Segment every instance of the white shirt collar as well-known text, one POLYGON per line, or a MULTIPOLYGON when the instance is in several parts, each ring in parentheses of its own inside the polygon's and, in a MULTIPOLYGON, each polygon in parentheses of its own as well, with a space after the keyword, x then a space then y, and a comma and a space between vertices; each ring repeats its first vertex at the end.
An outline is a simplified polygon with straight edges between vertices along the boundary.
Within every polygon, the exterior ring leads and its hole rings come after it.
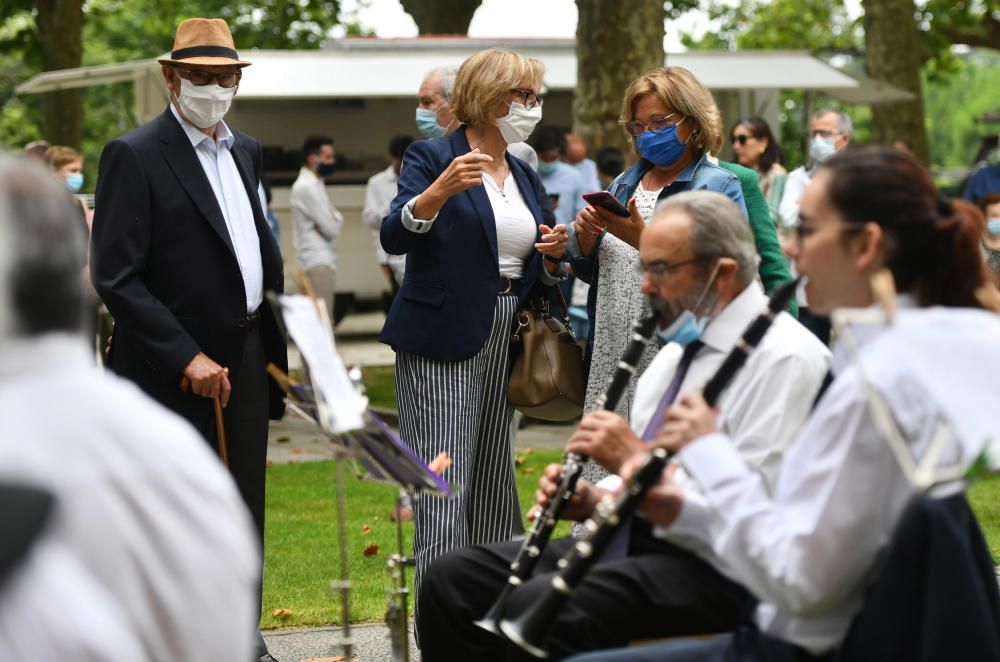
POLYGON ((37 374, 56 371, 65 372, 82 369, 92 369, 94 365, 93 350, 89 349, 82 336, 67 332, 54 332, 37 336, 9 338, 0 343, 0 381, 20 376, 37 374))
POLYGON ((768 299, 758 281, 754 280, 725 307, 707 326, 701 338, 702 342, 718 350, 726 352, 730 351, 752 320, 767 307, 768 299))
POLYGON ((320 182, 322 181, 318 174, 309 168, 305 166, 301 166, 299 174, 300 177, 307 175, 311 177, 311 181, 314 180, 320 182))
MULTIPOLYGON (((196 148, 204 141, 210 138, 198 128, 183 118, 172 101, 169 107, 174 116, 180 124, 186 135, 194 148, 196 148)), ((216 138, 216 144, 224 144, 227 148, 231 149, 234 141, 234 135, 225 123, 221 119, 216 128, 215 134, 216 138)))

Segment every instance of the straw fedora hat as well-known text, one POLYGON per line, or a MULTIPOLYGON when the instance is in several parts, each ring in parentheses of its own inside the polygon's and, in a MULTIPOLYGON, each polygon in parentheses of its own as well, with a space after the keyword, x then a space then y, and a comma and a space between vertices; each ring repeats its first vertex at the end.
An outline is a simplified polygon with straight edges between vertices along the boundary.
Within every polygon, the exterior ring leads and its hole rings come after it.
POLYGON ((169 58, 159 59, 159 64, 190 65, 236 65, 242 67, 249 66, 252 62, 240 60, 227 24, 223 19, 190 18, 181 22, 177 27, 173 49, 169 58))

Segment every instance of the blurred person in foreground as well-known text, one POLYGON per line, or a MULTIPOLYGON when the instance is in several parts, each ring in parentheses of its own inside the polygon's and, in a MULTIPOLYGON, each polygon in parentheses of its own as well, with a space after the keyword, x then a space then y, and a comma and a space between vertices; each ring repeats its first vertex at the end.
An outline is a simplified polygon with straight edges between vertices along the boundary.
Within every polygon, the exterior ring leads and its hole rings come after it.
POLYGON ((782 164, 783 152, 766 121, 757 115, 740 119, 730 130, 730 139, 737 163, 753 170, 757 173, 761 190, 766 200, 775 225, 779 225, 780 217, 778 211, 785 185, 787 171, 782 164))
POLYGON ((511 424, 513 411, 505 395, 512 357, 510 339, 515 314, 537 283, 556 284, 567 242, 565 225, 545 226, 542 211, 545 193, 537 174, 506 150, 510 143, 523 141, 541 118, 542 65, 509 50, 489 49, 469 57, 459 69, 449 109, 461 126, 448 136, 411 144, 403 159, 396 197, 381 226, 381 245, 388 255, 407 255, 405 279, 388 315, 379 339, 396 350, 396 380, 401 438, 427 463, 444 450, 453 460, 444 477, 460 489, 452 499, 422 496, 414 501, 416 576, 417 596, 424 571, 433 559, 452 548, 510 539, 523 531, 514 472, 511 424))
MULTIPOLYGON (((107 364, 112 371, 135 382, 152 397, 193 424, 213 449, 218 449, 214 398, 223 406, 224 431, 228 444, 228 467, 256 524, 258 553, 263 544, 268 419, 284 415, 284 393, 265 371, 268 362, 287 372, 287 350, 272 309, 264 303, 264 291, 282 292, 284 279, 280 252, 267 224, 258 191, 262 165, 262 148, 256 140, 229 127, 224 120, 248 62, 239 59, 227 24, 221 19, 191 18, 179 23, 171 56, 159 60, 170 103, 167 109, 153 121, 108 143, 101 156, 92 244, 92 274, 96 290, 116 320, 107 364)), ((257 657, 271 659, 262 638, 258 638, 257 657)))
MULTIPOLYGON (((921 633, 892 629, 878 634, 912 641, 913 659, 943 659, 941 650, 929 655, 921 648, 945 639, 957 646, 946 653, 962 660, 995 659, 1000 650, 995 610, 999 600, 992 562, 984 548, 974 567, 969 553, 954 558, 937 546, 941 537, 957 554, 967 539, 984 547, 967 504, 961 514, 928 505, 900 457, 918 463, 930 452, 933 468, 957 467, 959 477, 1000 434, 1000 424, 993 411, 999 399, 1000 316, 983 308, 986 279, 978 252, 977 211, 968 202, 942 199, 928 171, 908 155, 886 146, 842 151, 818 166, 801 200, 801 218, 793 248, 812 306, 826 315, 838 308, 867 309, 875 320, 853 320, 835 350, 832 382, 786 455, 773 492, 716 424, 726 407, 709 408, 699 393, 686 396, 670 409, 655 444, 677 452, 676 460, 703 492, 697 501, 667 475, 644 501, 643 513, 666 533, 679 525, 726 564, 727 574, 758 599, 752 623, 707 641, 683 640, 575 657, 573 662, 763 660, 774 662, 836 659, 855 615, 862 609, 867 590, 881 574, 900 570, 881 564, 907 508, 914 503, 926 519, 922 542, 949 568, 936 584, 947 604, 924 603, 924 586, 907 585, 908 604, 892 603, 891 610, 919 614, 930 626, 956 612, 965 630, 921 633), (898 294, 880 296, 872 282, 890 272, 898 294), (992 633, 993 652, 976 648, 972 638, 992 633), (893 308, 891 321, 884 320, 885 305, 893 308), (978 611, 991 601, 995 613, 978 611), (947 601, 952 594, 963 594, 963 601, 947 601)), ((912 566, 923 577, 943 570, 937 566, 912 566)), ((923 550, 909 549, 906 555, 919 557, 923 550)), ((862 649, 866 642, 848 641, 862 649)))
POLYGON ((251 520, 231 479, 190 424, 152 401, 130 382, 94 369, 91 349, 81 334, 84 295, 79 273, 84 261, 85 234, 74 217, 73 204, 49 174, 26 160, 0 157, 0 412, 4 433, 0 438, 0 481, 48 490, 56 500, 36 550, 0 589, 0 648, 13 659, 190 660, 247 662, 251 657, 259 611, 257 599, 260 560, 251 520), (16 609, 9 608, 12 593, 16 598, 16 609))

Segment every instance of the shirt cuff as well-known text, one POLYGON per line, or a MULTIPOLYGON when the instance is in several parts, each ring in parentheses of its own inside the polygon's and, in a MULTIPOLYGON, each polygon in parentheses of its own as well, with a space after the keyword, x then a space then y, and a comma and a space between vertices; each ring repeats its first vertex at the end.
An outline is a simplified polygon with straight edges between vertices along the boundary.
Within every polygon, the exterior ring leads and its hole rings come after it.
POLYGON ((702 495, 695 490, 687 489, 684 493, 684 500, 679 515, 669 527, 653 526, 653 535, 661 539, 670 540, 679 538, 697 540, 705 544, 711 545, 711 533, 710 526, 711 512, 706 501, 702 495))
POLYGON ((720 433, 713 433, 688 444, 678 453, 677 458, 686 470, 698 483, 704 492, 709 492, 715 487, 751 472, 736 450, 732 441, 727 435, 720 433))
POLYGON ((554 273, 548 271, 543 265, 540 272, 539 279, 543 285, 550 286, 557 285, 563 281, 565 277, 565 273, 563 272, 561 267, 554 273))
POLYGON ((419 197, 419 194, 404 205, 401 211, 401 222, 404 228, 412 232, 420 234, 429 232, 433 223, 438 216, 437 212, 430 220, 423 220, 415 219, 413 215, 413 210, 419 197))

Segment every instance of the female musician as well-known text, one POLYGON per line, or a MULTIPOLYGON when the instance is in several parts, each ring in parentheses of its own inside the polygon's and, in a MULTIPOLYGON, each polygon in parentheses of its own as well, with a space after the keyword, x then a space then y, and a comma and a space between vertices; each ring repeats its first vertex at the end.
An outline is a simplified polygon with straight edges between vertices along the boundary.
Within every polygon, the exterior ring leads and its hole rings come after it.
POLYGON ((683 641, 579 656, 573 660, 820 660, 841 644, 914 487, 887 439, 887 426, 895 426, 903 441, 902 452, 922 458, 942 423, 947 435, 937 466, 963 465, 976 458, 987 436, 997 439, 1000 426, 984 402, 1000 402, 1000 388, 994 378, 1000 368, 1000 317, 981 309, 977 292, 986 282, 978 251, 975 209, 967 203, 942 201, 928 172, 909 156, 892 149, 875 147, 841 152, 822 165, 803 196, 795 253, 800 272, 808 277, 807 293, 811 304, 826 315, 838 308, 865 308, 876 302, 871 279, 885 268, 892 273, 899 293, 891 322, 853 324, 836 349, 833 381, 784 461, 773 497, 717 428, 716 415, 698 395, 690 395, 671 408, 657 443, 677 452, 683 468, 701 486, 705 502, 689 503, 680 487, 665 478, 644 503, 644 513, 662 528, 682 524, 718 555, 732 576, 759 599, 754 625, 706 642, 683 641), (884 402, 891 416, 873 414, 872 396, 884 402))
POLYGON ((396 379, 401 437, 427 462, 444 450, 454 460, 444 477, 462 488, 454 499, 421 498, 414 505, 417 587, 428 564, 438 555, 456 547, 507 540, 523 530, 515 482, 510 424, 513 411, 506 398, 513 316, 538 279, 559 282, 553 273, 566 250, 566 226, 550 228, 542 223, 544 192, 536 173, 522 161, 507 154, 507 144, 524 140, 541 117, 542 65, 508 50, 490 49, 469 57, 459 69, 450 109, 463 126, 446 137, 413 143, 405 154, 396 197, 381 227, 381 244, 388 254, 407 254, 406 276, 379 338, 396 350, 396 379))

